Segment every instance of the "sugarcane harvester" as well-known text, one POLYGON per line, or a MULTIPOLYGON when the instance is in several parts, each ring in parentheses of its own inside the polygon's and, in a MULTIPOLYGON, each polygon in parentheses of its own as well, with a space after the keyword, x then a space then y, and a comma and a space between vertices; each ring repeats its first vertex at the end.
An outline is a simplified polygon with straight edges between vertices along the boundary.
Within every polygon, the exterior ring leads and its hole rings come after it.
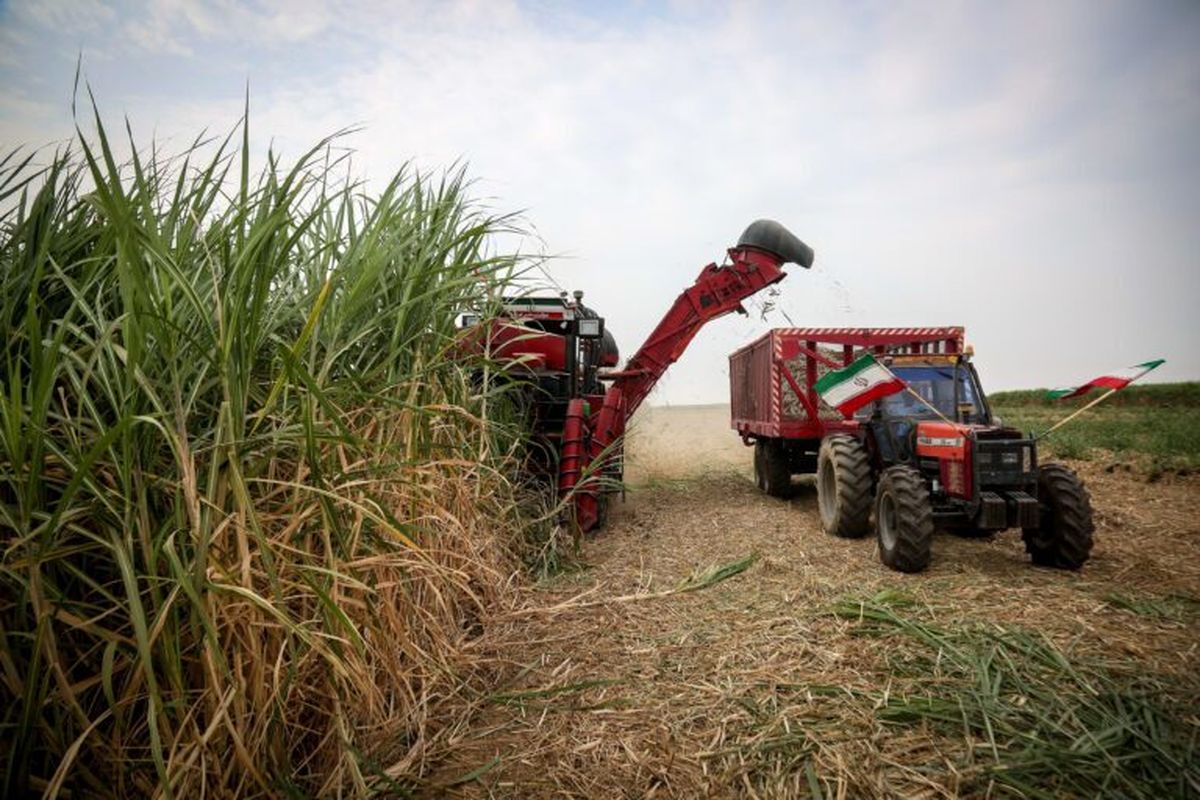
POLYGON ((758 219, 745 230, 723 264, 708 263, 691 286, 682 292, 635 354, 619 369, 616 343, 600 315, 582 303, 582 291, 568 296, 508 298, 487 332, 487 351, 530 388, 529 412, 534 448, 529 457, 534 469, 553 480, 577 527, 584 532, 603 526, 610 497, 619 487, 623 469, 622 444, 627 422, 672 363, 679 359, 702 325, 733 311, 746 313, 740 302, 787 276, 782 267, 789 262, 810 269, 814 251, 778 222, 758 219))

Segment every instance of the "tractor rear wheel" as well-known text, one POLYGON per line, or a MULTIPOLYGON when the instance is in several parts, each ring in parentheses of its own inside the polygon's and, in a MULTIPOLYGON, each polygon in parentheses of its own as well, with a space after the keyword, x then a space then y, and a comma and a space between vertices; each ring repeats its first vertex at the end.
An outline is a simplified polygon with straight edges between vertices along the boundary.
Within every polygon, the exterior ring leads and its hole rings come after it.
POLYGON ((785 498, 791 495, 791 473, 786 452, 780 443, 772 440, 758 439, 755 444, 755 463, 756 481, 759 488, 774 497, 785 498))
POLYGON ((818 505, 822 526, 828 533, 845 538, 860 538, 868 533, 871 504, 872 477, 868 453, 856 437, 833 434, 822 441, 818 455, 817 476, 818 505))
POLYGON ((919 572, 928 566, 931 556, 931 545, 934 529, 931 503, 924 480, 918 471, 906 464, 887 468, 881 475, 876 500, 876 527, 881 561, 890 568, 907 573, 919 572))
POLYGON ((1089 494, 1078 477, 1071 469, 1060 463, 1045 463, 1038 468, 1039 528, 1025 528, 1022 533, 1026 549, 1035 565, 1064 569, 1078 569, 1088 560, 1093 544, 1094 523, 1089 494))

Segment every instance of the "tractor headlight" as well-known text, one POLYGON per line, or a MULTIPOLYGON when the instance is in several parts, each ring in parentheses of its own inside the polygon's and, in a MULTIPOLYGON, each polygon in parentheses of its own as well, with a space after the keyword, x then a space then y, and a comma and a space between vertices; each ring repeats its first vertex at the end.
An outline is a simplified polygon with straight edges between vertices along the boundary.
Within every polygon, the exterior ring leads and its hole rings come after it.
POLYGON ((473 327, 479 323, 480 317, 475 314, 462 314, 461 319, 460 328, 468 328, 473 327))
POLYGON ((947 461, 943 463, 942 477, 945 487, 948 492, 961 496, 966 496, 966 484, 964 463, 956 461, 947 461))

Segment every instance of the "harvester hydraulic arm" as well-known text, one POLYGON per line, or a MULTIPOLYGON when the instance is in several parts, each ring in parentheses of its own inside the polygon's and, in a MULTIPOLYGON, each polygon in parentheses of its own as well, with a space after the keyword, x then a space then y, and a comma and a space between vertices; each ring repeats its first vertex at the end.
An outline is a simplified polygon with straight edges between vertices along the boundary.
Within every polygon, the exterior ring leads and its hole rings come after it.
POLYGON ((703 269, 693 286, 683 291, 643 345, 621 371, 603 374, 602 379, 611 381, 600 408, 587 411, 582 397, 569 401, 563 432, 560 459, 559 490, 563 496, 574 494, 575 521, 584 532, 601 524, 602 501, 596 488, 578 491, 586 472, 604 476, 614 455, 610 449, 624 433, 626 421, 645 399, 669 366, 679 358, 697 332, 706 322, 741 308, 741 301, 786 276, 781 267, 787 262, 810 268, 814 252, 779 223, 760 219, 745 230, 736 246, 728 250, 729 263, 721 266, 710 264, 703 269))
POLYGON ((694 284, 680 295, 648 338, 620 372, 608 373, 607 377, 613 379, 612 389, 618 390, 623 398, 625 416, 631 416, 649 394, 670 365, 680 357, 701 327, 709 321, 736 310, 744 312, 741 301, 786 277, 781 267, 790 261, 808 269, 812 262, 812 251, 778 224, 765 220, 754 223, 743 235, 737 246, 728 250, 730 263, 720 266, 710 264, 704 267, 694 284))

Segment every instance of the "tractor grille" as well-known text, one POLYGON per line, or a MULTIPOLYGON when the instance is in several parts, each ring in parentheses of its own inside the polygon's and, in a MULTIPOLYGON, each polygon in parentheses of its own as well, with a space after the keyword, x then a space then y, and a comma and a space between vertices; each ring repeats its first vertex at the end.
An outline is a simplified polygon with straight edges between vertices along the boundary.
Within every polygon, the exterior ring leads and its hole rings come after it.
POLYGON ((1021 486, 1036 480, 1036 458, 1033 441, 1027 440, 981 440, 976 442, 975 455, 975 466, 980 488, 988 488, 996 486, 1021 486))

